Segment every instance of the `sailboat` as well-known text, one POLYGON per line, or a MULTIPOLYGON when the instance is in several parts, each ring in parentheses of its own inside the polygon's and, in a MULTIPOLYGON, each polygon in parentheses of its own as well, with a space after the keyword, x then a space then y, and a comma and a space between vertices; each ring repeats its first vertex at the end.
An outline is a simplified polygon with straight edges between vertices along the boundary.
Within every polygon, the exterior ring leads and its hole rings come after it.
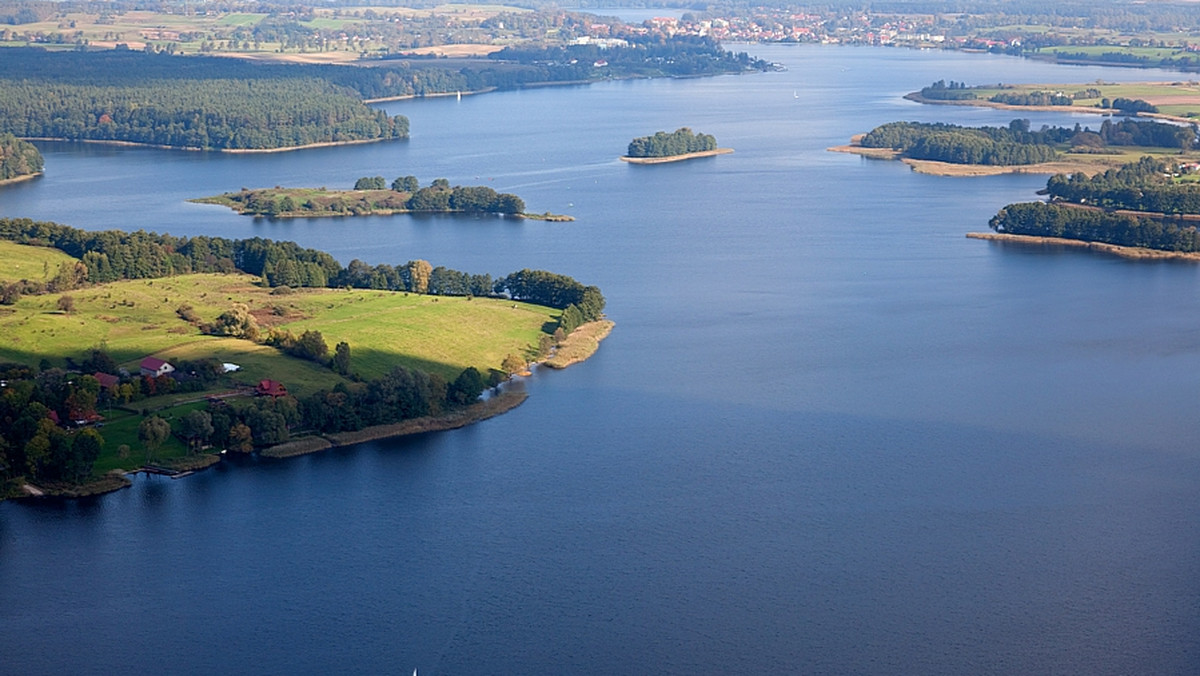
POLYGON ((456 100, 461 101, 461 91, 457 91, 459 92, 456 92, 456 100))

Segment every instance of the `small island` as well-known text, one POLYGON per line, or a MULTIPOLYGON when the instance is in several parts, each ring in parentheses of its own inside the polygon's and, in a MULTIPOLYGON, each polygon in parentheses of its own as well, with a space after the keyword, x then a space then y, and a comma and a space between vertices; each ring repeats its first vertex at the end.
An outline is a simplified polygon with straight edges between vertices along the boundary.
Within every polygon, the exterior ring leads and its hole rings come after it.
POLYGON ((41 175, 43 170, 43 158, 35 146, 10 134, 0 134, 0 185, 31 179, 41 175))
POLYGON ((290 218, 383 215, 407 213, 438 213, 493 214, 550 221, 574 221, 572 216, 547 213, 539 214, 526 213, 524 201, 516 195, 498 192, 485 186, 451 186, 446 178, 435 179, 429 186, 421 188, 417 177, 409 175, 397 178, 389 185, 383 176, 360 177, 352 190, 329 190, 325 188, 291 188, 279 187, 251 190, 243 187, 242 191, 189 200, 198 203, 227 206, 244 215, 290 218))
POLYGON ((619 157, 623 161, 636 164, 655 164, 681 161, 730 153, 734 150, 730 148, 719 148, 714 136, 706 134, 696 134, 689 128, 683 127, 672 133, 660 131, 651 136, 639 137, 632 140, 628 147, 626 155, 619 157))

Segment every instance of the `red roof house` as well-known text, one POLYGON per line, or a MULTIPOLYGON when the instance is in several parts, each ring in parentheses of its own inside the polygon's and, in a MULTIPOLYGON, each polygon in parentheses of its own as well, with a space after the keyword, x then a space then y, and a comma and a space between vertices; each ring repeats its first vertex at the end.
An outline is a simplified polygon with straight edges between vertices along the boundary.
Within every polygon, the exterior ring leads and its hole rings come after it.
POLYGON ((164 360, 154 357, 146 357, 140 364, 140 371, 143 376, 155 377, 175 371, 175 367, 164 360))
POLYGON ((105 389, 117 386, 119 383, 119 377, 114 375, 98 372, 93 375, 99 382, 100 386, 105 389))
POLYGON ((278 397, 287 395, 286 387, 280 382, 268 379, 264 379, 259 382, 256 388, 256 394, 262 396, 267 396, 278 397))

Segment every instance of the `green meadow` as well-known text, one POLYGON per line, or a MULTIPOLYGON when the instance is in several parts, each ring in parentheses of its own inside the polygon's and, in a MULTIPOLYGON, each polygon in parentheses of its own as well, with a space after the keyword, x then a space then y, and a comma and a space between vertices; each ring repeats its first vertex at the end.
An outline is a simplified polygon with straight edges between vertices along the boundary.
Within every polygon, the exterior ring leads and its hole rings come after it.
MULTIPOLYGON (((114 360, 134 372, 142 358, 153 355, 169 361, 210 357, 242 366, 236 381, 251 384, 263 378, 278 379, 299 395, 336 384, 341 378, 323 366, 288 356, 273 348, 246 340, 203 335, 197 326, 182 319, 177 310, 187 304, 202 321, 211 321, 237 303, 246 304, 262 329, 278 328, 298 335, 307 330, 320 331, 331 349, 342 340, 351 346, 351 370, 366 378, 380 376, 397 364, 437 373, 450 381, 469 365, 483 372, 499 368, 507 354, 532 355, 544 326, 557 320, 558 310, 500 299, 432 296, 373 290, 299 289, 280 296, 248 275, 198 274, 148 280, 130 280, 79 289, 62 294, 22 296, 15 305, 0 308, 0 360, 36 365, 44 358, 57 366, 65 366, 67 357, 82 359, 92 347, 103 347, 114 360), (70 296, 75 307, 68 313, 59 308, 62 295, 70 296)), ((30 247, 24 257, 9 243, 0 255, 31 260, 52 250, 30 247)), ((43 266, 30 262, 40 276, 43 266)))

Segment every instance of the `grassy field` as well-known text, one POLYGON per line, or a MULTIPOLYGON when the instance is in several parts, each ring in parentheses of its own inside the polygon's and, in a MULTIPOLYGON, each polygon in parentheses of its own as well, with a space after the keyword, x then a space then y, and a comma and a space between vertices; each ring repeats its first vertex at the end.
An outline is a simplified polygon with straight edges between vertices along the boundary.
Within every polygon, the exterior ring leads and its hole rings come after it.
MULTIPOLYGON (((199 54, 202 42, 226 43, 236 29, 255 26, 269 15, 263 13, 239 12, 170 13, 138 10, 134 11, 94 13, 69 10, 48 20, 11 27, 8 39, 0 40, 0 46, 30 44, 26 37, 30 35, 48 36, 51 41, 35 43, 48 49, 74 49, 74 41, 81 40, 96 48, 111 48, 119 43, 140 50, 149 44, 172 48, 178 53, 199 54), (63 44, 54 44, 56 36, 61 36, 63 44)), ((519 13, 531 10, 499 5, 446 4, 431 8, 378 7, 366 6, 313 9, 311 20, 302 23, 309 28, 357 32, 372 34, 371 25, 381 25, 398 17, 404 19, 427 19, 433 17, 447 17, 458 23, 470 26, 503 12, 519 13), (369 9, 377 16, 370 19, 363 16, 369 9), (355 26, 366 26, 366 30, 357 30, 355 26)), ((372 51, 386 46, 372 38, 351 45, 332 43, 327 48, 326 57, 317 59, 309 49, 306 54, 294 46, 287 47, 277 42, 260 42, 252 46, 220 44, 220 54, 270 59, 311 61, 354 60, 361 51, 372 51), (349 52, 350 56, 336 57, 338 52, 349 52)))
MULTIPOLYGON (((1032 109, 1049 109, 1076 112, 1098 111, 1103 98, 1113 99, 1120 98, 1141 99, 1157 106, 1162 114, 1185 118, 1200 116, 1200 82, 1194 74, 1181 74, 1181 79, 1169 82, 1150 82, 1115 84, 1100 82, 1067 84, 1057 83, 1006 85, 1002 88, 988 85, 970 88, 978 98, 972 101, 956 102, 967 105, 993 105, 987 99, 1000 92, 1016 94, 1040 91, 1061 92, 1068 95, 1087 89, 1097 89, 1102 93, 1100 97, 1076 100, 1072 106, 1039 107, 1028 107, 1032 109)), ((1022 108, 1014 105, 1013 110, 1022 108)))
POLYGON ((62 263, 74 263, 75 259, 58 250, 45 247, 22 246, 5 240, 0 240, 0 282, 10 282, 24 279, 29 281, 42 282, 53 278, 62 263))
POLYGON ((69 292, 76 306, 69 315, 56 309, 61 294, 23 297, 0 317, 0 359, 35 365, 44 358, 62 367, 66 356, 82 358, 91 347, 103 345, 116 362, 134 370, 142 358, 151 354, 168 359, 211 357, 243 366, 238 379, 249 384, 267 376, 283 382, 298 394, 334 384, 339 379, 326 368, 282 355, 277 350, 247 341, 201 335, 197 328, 180 318, 175 311, 182 305, 189 304, 202 319, 210 321, 237 302, 246 303, 263 328, 274 326, 299 334, 305 330, 320 330, 331 348, 341 340, 351 345, 352 369, 367 377, 380 375, 396 364, 425 369, 451 379, 469 365, 484 371, 499 367, 507 353, 529 354, 535 347, 543 325, 556 320, 558 312, 547 308, 497 299, 425 296, 382 291, 305 289, 281 297, 258 285, 256 278, 244 275, 187 275, 172 278, 118 282, 69 292))

